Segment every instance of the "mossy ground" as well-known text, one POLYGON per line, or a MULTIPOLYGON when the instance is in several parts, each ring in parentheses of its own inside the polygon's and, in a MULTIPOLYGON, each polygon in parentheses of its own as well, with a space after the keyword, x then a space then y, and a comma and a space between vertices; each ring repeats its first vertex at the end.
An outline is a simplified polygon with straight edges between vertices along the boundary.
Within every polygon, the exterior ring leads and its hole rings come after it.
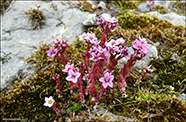
MULTIPOLYGON (((114 32, 108 34, 108 40, 123 37, 126 41, 124 46, 130 46, 132 42, 140 36, 149 40, 147 42, 152 44, 157 42, 161 43, 158 47, 159 59, 155 59, 151 61, 152 66, 155 71, 144 80, 137 86, 133 86, 137 79, 138 73, 137 71, 132 71, 126 81, 128 85, 126 93, 127 93, 128 97, 124 99, 120 95, 111 101, 103 101, 98 106, 103 106, 115 114, 133 118, 134 120, 145 121, 151 120, 152 121, 184 121, 186 117, 186 102, 175 97, 184 91, 186 84, 186 71, 183 69, 186 69, 186 41, 185 26, 175 26, 170 21, 162 20, 152 15, 146 14, 140 14, 138 11, 129 11, 118 15, 119 25, 114 32), (177 53, 181 61, 175 61, 170 58, 173 53, 177 53), (176 88, 173 92, 167 88, 171 85, 176 88)), ((69 117, 73 121, 73 111, 78 112, 86 109, 72 99, 72 95, 70 93, 69 86, 65 78, 67 75, 61 71, 65 67, 57 59, 53 59, 47 56, 47 53, 45 49, 49 45, 43 45, 30 57, 26 61, 35 67, 35 73, 31 79, 25 80, 22 78, 18 79, 6 92, 1 92, 1 97, 0 101, 1 111, 0 115, 3 118, 26 118, 30 120, 38 121, 55 120, 64 119, 64 117, 69 117), (52 96, 58 104, 57 108, 61 108, 65 112, 62 117, 57 117, 54 111, 50 108, 43 106, 44 102, 44 98, 49 96, 52 96), (61 89, 63 97, 58 99, 58 95, 55 91, 56 81, 52 79, 53 74, 60 73, 61 89)), ((77 40, 76 44, 71 44, 67 49, 68 57, 75 65, 82 60, 80 52, 84 52, 86 45, 84 42, 77 40)), ((93 31, 100 40, 101 34, 99 27, 87 29, 87 32, 93 31)), ((116 68, 114 76, 118 76, 118 71, 116 68)), ((91 108, 90 102, 86 104, 91 108)))

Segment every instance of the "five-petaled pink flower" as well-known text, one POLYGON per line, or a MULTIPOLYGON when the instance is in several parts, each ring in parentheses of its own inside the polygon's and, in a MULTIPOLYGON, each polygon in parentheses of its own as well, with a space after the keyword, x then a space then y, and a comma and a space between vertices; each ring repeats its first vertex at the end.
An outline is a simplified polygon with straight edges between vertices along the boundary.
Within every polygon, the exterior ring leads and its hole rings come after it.
POLYGON ((73 81, 71 82, 75 83, 79 80, 77 79, 79 78, 81 74, 78 72, 74 72, 73 70, 69 70, 68 75, 66 78, 67 81, 73 81))
POLYGON ((78 36, 79 38, 79 40, 85 40, 87 36, 88 35, 84 32, 82 35, 78 36))
POLYGON ((107 17, 106 16, 105 21, 113 23, 117 23, 118 21, 118 19, 114 17, 107 17))
POLYGON ((150 47, 149 46, 146 42, 145 40, 141 41, 140 41, 136 39, 134 43, 132 45, 133 48, 137 50, 141 50, 142 52, 147 53, 148 51, 146 50, 150 47))
POLYGON ((99 25, 104 24, 105 20, 101 17, 100 19, 97 19, 97 24, 99 25))
POLYGON ((92 41, 97 40, 97 38, 96 38, 94 33, 87 33, 86 39, 92 41))
POLYGON ((121 56, 125 57, 127 60, 129 58, 128 47, 125 49, 123 47, 122 51, 121 56))
POLYGON ((101 82, 102 82, 103 87, 106 88, 107 88, 107 86, 111 87, 112 89, 113 85, 113 82, 112 82, 114 78, 114 75, 112 75, 108 72, 107 71, 104 75, 104 77, 102 77, 98 80, 101 82))
POLYGON ((45 101, 44 106, 52 107, 55 101, 51 95, 48 99, 48 97, 45 97, 45 101))
POLYGON ((53 58, 57 55, 58 51, 58 49, 54 49, 50 48, 52 49, 47 51, 47 55, 51 57, 52 58, 53 58))
POLYGON ((70 64, 69 62, 65 65, 65 69, 61 70, 64 72, 68 73, 70 71, 68 70, 74 69, 74 64, 70 64))

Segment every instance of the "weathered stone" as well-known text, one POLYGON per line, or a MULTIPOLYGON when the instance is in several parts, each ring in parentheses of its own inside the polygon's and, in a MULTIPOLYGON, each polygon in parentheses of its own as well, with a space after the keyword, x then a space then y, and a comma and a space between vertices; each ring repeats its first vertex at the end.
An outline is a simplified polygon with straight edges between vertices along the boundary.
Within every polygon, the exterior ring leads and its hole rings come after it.
MULTIPOLYGON (((148 6, 148 1, 146 2, 141 3, 138 7, 139 8, 141 12, 149 12, 151 9, 149 5, 148 6)), ((153 7, 157 5, 163 6, 167 8, 168 8, 168 7, 170 3, 170 1, 155 1, 153 5, 151 6, 153 7)))
POLYGON ((181 25, 186 26, 186 20, 185 16, 183 16, 173 13, 161 14, 157 12, 149 12, 149 14, 157 16, 157 17, 162 19, 171 21, 174 25, 181 25))
POLYGON ((106 4, 102 1, 100 2, 99 3, 97 6, 98 9, 104 9, 102 10, 106 9, 106 4))
POLYGON ((96 14, 89 14, 86 19, 87 20, 83 21, 83 26, 97 26, 97 25, 96 21, 97 23, 96 14))
POLYGON ((124 121, 124 120, 128 122, 134 122, 132 119, 127 117, 121 116, 116 115, 110 112, 106 112, 106 109, 102 107, 99 107, 98 110, 98 112, 97 112, 100 116, 105 115, 106 116, 110 116, 114 118, 112 121, 124 121))
POLYGON ((186 101, 186 94, 184 93, 181 94, 177 97, 181 99, 182 99, 186 101))
POLYGON ((11 57, 9 60, 5 58, 3 61, 2 68, 1 88, 5 87, 15 79, 20 73, 29 72, 29 69, 27 72, 26 67, 30 65, 25 63, 23 59, 31 55, 32 52, 37 50, 39 46, 45 43, 51 45, 51 38, 57 39, 56 38, 60 37, 65 40, 67 40, 70 44, 76 40, 76 36, 78 36, 84 32, 84 28, 82 24, 89 12, 84 12, 74 8, 70 6, 68 1, 60 2, 53 1, 47 2, 38 1, 34 2, 21 2, 15 1, 12 5, 11 9, 3 15, 2 20, 2 28, 1 57, 5 55, 10 53, 9 57, 11 57), (36 8, 35 4, 40 5, 39 11, 42 11, 45 16, 45 23, 40 30, 31 30, 30 20, 26 15, 20 14, 26 11, 30 8, 36 8), (53 9, 50 4, 57 5, 57 9, 53 9))

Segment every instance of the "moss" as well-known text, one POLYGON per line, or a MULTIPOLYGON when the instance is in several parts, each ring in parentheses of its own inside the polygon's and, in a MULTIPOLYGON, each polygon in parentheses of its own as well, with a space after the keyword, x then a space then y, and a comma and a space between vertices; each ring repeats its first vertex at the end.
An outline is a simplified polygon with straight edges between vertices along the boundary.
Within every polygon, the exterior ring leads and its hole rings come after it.
POLYGON ((44 19, 45 21, 45 15, 43 15, 43 12, 39 10, 40 6, 41 5, 37 6, 36 4, 37 9, 30 8, 29 10, 24 12, 23 14, 28 15, 29 20, 30 18, 30 24, 31 22, 32 29, 41 29, 42 25, 46 24, 45 23, 44 19))
POLYGON ((169 9, 172 9, 170 10, 176 13, 181 15, 186 16, 186 7, 185 9, 186 5, 186 2, 174 1, 176 2, 171 2, 170 6, 169 4, 169 9))
POLYGON ((133 92, 128 92, 130 97, 125 99, 125 103, 121 103, 121 105, 124 109, 123 108, 121 112, 116 112, 120 115, 131 117, 139 121, 147 121, 149 116, 149 120, 153 122, 162 120, 163 121, 184 121, 185 117, 186 117, 184 113, 185 113, 186 109, 186 102, 175 97, 174 95, 165 93, 159 93, 155 91, 141 88, 142 89, 137 90, 133 92))
POLYGON ((138 9, 138 7, 141 3, 146 1, 147 0, 137 1, 125 1, 115 0, 114 3, 117 7, 118 5, 118 10, 122 11, 120 12, 125 12, 130 10, 133 9, 138 9))
POLYGON ((157 5, 152 8, 154 9, 152 10, 157 11, 162 14, 170 13, 171 11, 166 8, 166 7, 158 5, 157 5))
MULTIPOLYGON (((186 93, 184 90, 186 86, 186 82, 184 81, 186 77, 186 70, 185 72, 186 66, 186 58, 179 59, 172 59, 173 53, 169 51, 170 50, 165 48, 167 47, 165 47, 160 50, 159 53, 159 59, 156 59, 152 60, 152 64, 155 70, 154 72, 157 73, 157 79, 152 82, 162 88, 164 86, 168 86, 172 85, 175 88, 174 91, 181 92, 182 92, 186 93)), ((182 56, 186 57, 186 53, 182 56)))
MULTIPOLYGON (((24 80, 23 78, 18 79, 12 86, 8 88, 7 92, 3 93, 2 91, 0 101, 1 111, 0 116, 3 118, 26 118, 30 120, 38 121, 45 120, 44 117, 45 118, 51 121, 55 119, 56 119, 56 115, 54 111, 51 109, 44 106, 43 107, 44 101, 44 97, 53 96, 55 100, 60 105, 58 106, 63 108, 68 104, 64 101, 68 101, 71 97, 68 83, 67 82, 64 78, 66 77, 66 74, 61 72, 61 71, 64 67, 59 60, 55 59, 51 59, 53 58, 47 56, 47 52, 45 49, 50 47, 47 45, 43 45, 33 55, 26 60, 27 62, 32 64, 35 68, 35 73, 32 78, 28 80, 24 80), (62 99, 58 99, 58 95, 55 91, 55 87, 56 83, 52 78, 55 73, 56 73, 60 74, 61 86, 63 91, 62 92, 63 97, 62 99)), ((71 44, 67 49, 68 54, 73 53, 70 55, 68 55, 71 60, 76 64, 81 60, 80 58, 80 54, 73 44, 71 44)), ((69 101, 70 104, 73 105, 72 101, 69 101)))
POLYGON ((93 11, 92 4, 87 1, 83 1, 82 3, 81 1, 80 8, 82 11, 87 11, 91 13, 93 13, 94 9, 93 11))

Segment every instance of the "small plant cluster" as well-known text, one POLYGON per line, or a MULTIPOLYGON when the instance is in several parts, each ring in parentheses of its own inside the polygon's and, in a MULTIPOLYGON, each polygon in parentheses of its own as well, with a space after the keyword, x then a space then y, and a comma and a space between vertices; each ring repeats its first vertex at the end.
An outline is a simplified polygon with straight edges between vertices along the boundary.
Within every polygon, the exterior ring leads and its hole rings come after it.
POLYGON ((28 16, 28 17, 30 20, 31 25, 33 28, 31 29, 41 29, 42 25, 43 25, 45 24, 44 19, 45 21, 45 15, 43 15, 43 12, 39 10, 40 6, 41 5, 37 6, 36 4, 37 9, 30 8, 29 10, 24 12, 23 14, 29 15, 28 16))
MULTIPOLYGON (((87 98, 93 104, 107 98, 113 99, 115 95, 114 89, 119 88, 123 98, 126 95, 125 90, 127 86, 126 79, 129 74, 132 67, 133 67, 137 60, 140 60, 148 54, 147 50, 149 46, 145 38, 140 38, 135 40, 132 44, 134 50, 129 59, 128 48, 123 48, 122 44, 123 45, 125 41, 122 37, 116 40, 112 40, 108 42, 107 38, 107 34, 113 32, 118 24, 118 20, 114 17, 113 18, 109 17, 110 18, 99 18, 97 24, 101 26, 102 37, 99 42, 94 33, 84 33, 78 38, 85 41, 87 45, 86 51, 81 54, 83 61, 78 63, 80 65, 75 67, 73 63, 67 58, 67 53, 65 50, 68 45, 67 41, 63 41, 59 39, 54 40, 52 39, 53 48, 47 51, 48 55, 52 58, 58 58, 65 67, 62 71, 68 74, 66 78, 68 82, 73 96, 76 101, 80 101, 84 106, 87 98), (128 59, 127 63, 121 69, 117 78, 118 82, 115 82, 113 73, 116 66, 119 60, 124 57, 128 59), (108 91, 113 91, 111 95, 106 93, 108 91)), ((61 115, 59 111, 55 106, 55 101, 50 97, 51 99, 45 97, 45 105, 49 107, 53 107, 57 114, 57 115, 61 115)), ((53 79, 57 82, 56 88, 56 92, 62 97, 60 89, 61 89, 59 77, 60 75, 56 73, 53 75, 53 79)), ((153 71, 150 67, 145 68, 142 74, 141 80, 145 78, 147 73, 153 72, 153 71)))

